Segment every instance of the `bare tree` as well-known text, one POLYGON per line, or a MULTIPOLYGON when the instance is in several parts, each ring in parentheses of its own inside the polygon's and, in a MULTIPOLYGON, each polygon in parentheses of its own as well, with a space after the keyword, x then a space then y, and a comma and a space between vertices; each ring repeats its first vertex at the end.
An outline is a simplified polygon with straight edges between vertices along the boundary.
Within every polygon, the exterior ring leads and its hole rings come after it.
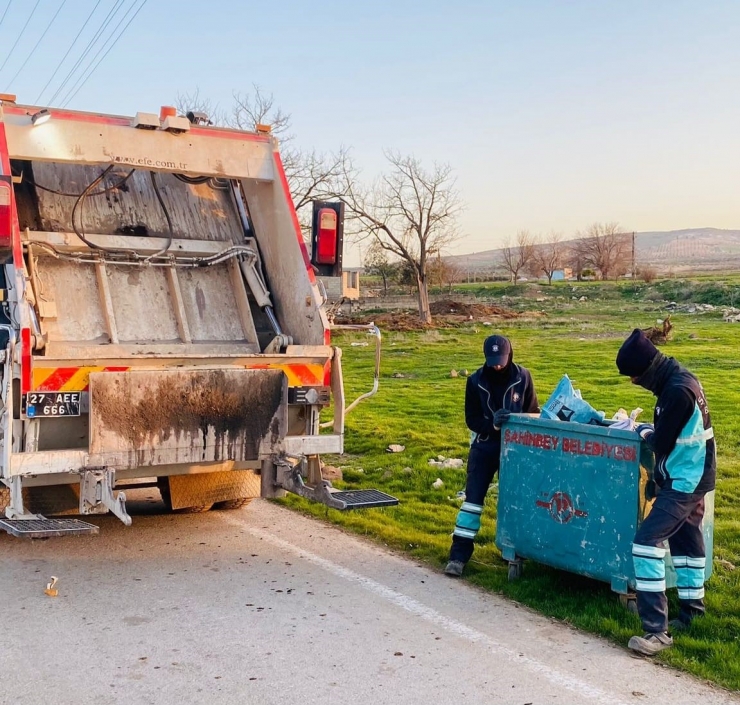
POLYGON ((450 165, 437 164, 427 170, 417 158, 393 152, 385 152, 391 169, 368 187, 360 186, 350 173, 345 174, 340 189, 336 195, 345 202, 347 214, 352 220, 353 228, 360 237, 374 238, 384 250, 398 257, 412 270, 418 297, 419 317, 424 322, 432 322, 428 293, 428 279, 430 259, 460 237, 456 221, 462 207, 450 165))
POLYGON ((280 107, 275 106, 274 95, 263 93, 259 85, 253 84, 253 93, 234 92, 233 97, 234 101, 230 118, 227 124, 232 127, 243 130, 254 130, 257 125, 268 124, 273 134, 279 137, 284 144, 294 138, 289 132, 291 125, 291 117, 289 113, 284 113, 280 107))
POLYGON ((465 276, 465 273, 462 267, 458 264, 448 259, 442 261, 444 265, 442 276, 443 282, 448 288, 448 292, 452 292, 453 285, 462 282, 465 276))
POLYGON ((577 281, 583 281, 583 271, 589 266, 587 260, 587 254, 585 250, 584 241, 580 239, 576 239, 569 242, 565 248, 564 260, 571 269, 576 277, 577 281))
POLYGON ((194 91, 187 93, 178 93, 175 102, 175 106, 180 114, 185 115, 190 111, 203 113, 207 115, 211 124, 224 126, 228 124, 228 117, 226 113, 218 104, 214 103, 208 98, 201 96, 200 89, 196 88, 194 91))
POLYGON ((206 98, 202 97, 198 88, 191 93, 178 94, 175 105, 180 113, 184 114, 191 110, 206 113, 214 125, 225 126, 243 130, 255 130, 258 125, 268 124, 273 135, 279 138, 282 146, 280 154, 295 207, 304 232, 310 229, 310 209, 303 209, 313 201, 333 196, 338 190, 339 179, 355 173, 349 150, 343 147, 334 153, 319 153, 314 150, 302 150, 293 146, 294 137, 291 133, 291 116, 275 104, 274 96, 263 92, 259 86, 255 84, 251 93, 234 92, 232 109, 228 113, 206 98))
POLYGON ((611 276, 618 277, 627 272, 629 267, 630 250, 629 235, 620 231, 619 225, 615 223, 594 223, 588 227, 584 233, 580 234, 581 246, 585 262, 597 271, 602 279, 607 279, 611 276))
POLYGON ((370 275, 381 276, 383 284, 383 295, 386 296, 388 291, 388 282, 397 271, 398 265, 389 259, 387 250, 383 249, 377 240, 373 240, 368 247, 363 259, 363 264, 365 272, 370 275))
POLYGON ((464 274, 462 268, 449 258, 443 258, 439 252, 436 257, 430 260, 428 268, 428 281, 430 286, 435 286, 441 289, 446 287, 450 293, 454 284, 463 280, 464 274))
POLYGON ((540 238, 534 249, 533 260, 535 269, 537 274, 544 273, 548 280, 548 284, 552 285, 552 280, 555 272, 563 266, 563 261, 565 250, 562 241, 562 234, 553 232, 546 238, 540 238))
POLYGON ((535 239, 527 230, 521 230, 517 232, 515 243, 513 245, 510 238, 502 249, 502 257, 504 267, 509 274, 511 278, 512 283, 516 285, 521 274, 531 263, 533 259, 535 247, 535 239))
POLYGON ((283 157, 283 163, 296 210, 300 213, 305 206, 318 199, 335 197, 341 193, 340 183, 344 176, 348 174, 355 179, 355 170, 349 150, 343 146, 336 152, 325 154, 314 151, 304 151, 296 149, 289 149, 281 153, 283 157))

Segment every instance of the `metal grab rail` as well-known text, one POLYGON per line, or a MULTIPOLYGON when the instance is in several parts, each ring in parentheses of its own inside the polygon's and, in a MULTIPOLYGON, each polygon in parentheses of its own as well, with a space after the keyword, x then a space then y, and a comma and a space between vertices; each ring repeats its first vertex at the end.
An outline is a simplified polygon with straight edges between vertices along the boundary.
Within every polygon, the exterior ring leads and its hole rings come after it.
MULTIPOLYGON (((379 386, 379 379, 382 338, 380 330, 373 322, 369 324, 352 324, 332 325, 330 329, 335 330, 339 329, 346 330, 363 330, 376 338, 375 357, 375 363, 373 385, 371 390, 357 397, 354 401, 344 408, 344 416, 352 410, 362 401, 372 396, 377 393, 379 386)), ((331 428, 334 424, 334 419, 320 424, 318 428, 331 428)))

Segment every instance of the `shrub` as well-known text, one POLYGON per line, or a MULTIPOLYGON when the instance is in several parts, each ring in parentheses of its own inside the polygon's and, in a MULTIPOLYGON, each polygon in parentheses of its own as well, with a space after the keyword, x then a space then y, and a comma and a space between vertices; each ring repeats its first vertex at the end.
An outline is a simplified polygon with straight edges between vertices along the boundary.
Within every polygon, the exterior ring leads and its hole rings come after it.
POLYGON ((644 266, 639 269, 638 275, 644 282, 648 283, 652 283, 656 279, 657 275, 657 270, 653 267, 648 266, 644 266))

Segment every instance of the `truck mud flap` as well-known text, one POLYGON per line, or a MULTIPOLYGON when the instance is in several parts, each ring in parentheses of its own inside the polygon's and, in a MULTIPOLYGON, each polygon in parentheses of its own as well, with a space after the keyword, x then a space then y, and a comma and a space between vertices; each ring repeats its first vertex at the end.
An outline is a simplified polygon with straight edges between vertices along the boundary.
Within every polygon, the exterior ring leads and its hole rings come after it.
POLYGON ((287 380, 282 370, 213 369, 199 370, 185 369, 94 373, 90 377, 90 455, 101 459, 105 465, 117 467, 135 467, 165 464, 255 460, 267 457, 284 436, 287 425, 287 380))

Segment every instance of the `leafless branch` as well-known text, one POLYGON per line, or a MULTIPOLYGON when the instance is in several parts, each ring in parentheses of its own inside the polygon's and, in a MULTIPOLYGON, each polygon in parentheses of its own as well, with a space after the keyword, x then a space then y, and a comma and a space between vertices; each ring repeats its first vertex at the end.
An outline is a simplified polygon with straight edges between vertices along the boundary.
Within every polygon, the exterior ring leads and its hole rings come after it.
POLYGON ((427 170, 418 159, 412 156, 404 156, 396 152, 386 152, 385 156, 391 169, 367 187, 360 183, 356 173, 343 172, 336 195, 345 202, 348 224, 357 237, 375 239, 381 248, 406 263, 415 274, 420 316, 423 321, 431 321, 428 297, 428 281, 430 258, 441 255, 442 251, 460 237, 457 220, 462 208, 451 166, 436 164, 427 170))

